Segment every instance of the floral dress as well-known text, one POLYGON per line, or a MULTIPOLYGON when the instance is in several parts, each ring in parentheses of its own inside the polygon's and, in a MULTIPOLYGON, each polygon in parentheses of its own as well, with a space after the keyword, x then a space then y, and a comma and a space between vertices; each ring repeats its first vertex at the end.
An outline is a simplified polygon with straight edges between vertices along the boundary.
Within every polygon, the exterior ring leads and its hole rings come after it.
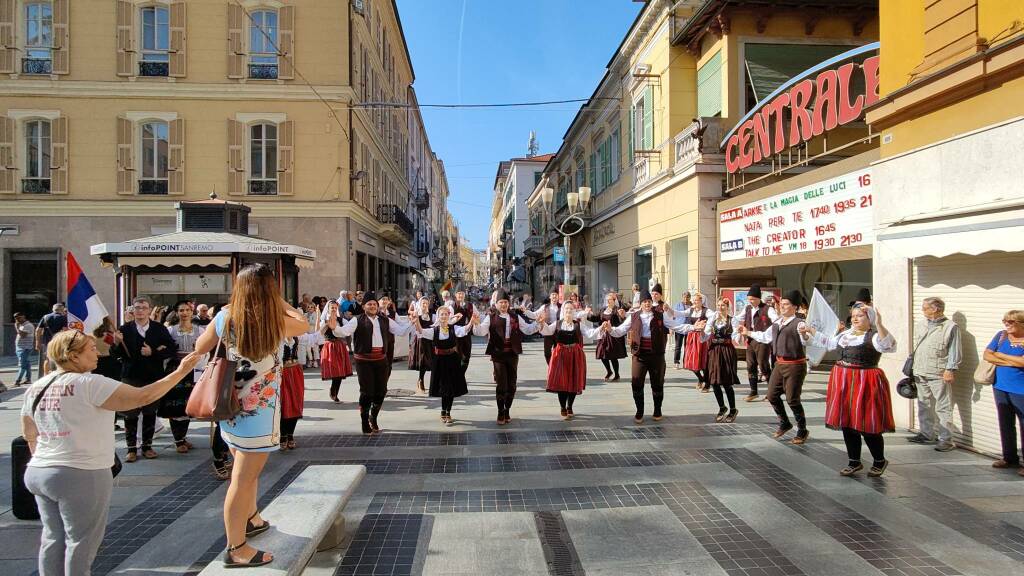
MULTIPOLYGON (((279 393, 282 367, 280 350, 259 360, 253 360, 240 356, 233 345, 228 348, 229 356, 238 362, 235 377, 235 384, 242 410, 234 419, 220 421, 222 437, 231 448, 244 451, 259 452, 277 450, 280 439, 280 431, 279 427, 281 406, 279 393)), ((214 323, 218 336, 222 337, 227 316, 223 311, 216 316, 214 323)))

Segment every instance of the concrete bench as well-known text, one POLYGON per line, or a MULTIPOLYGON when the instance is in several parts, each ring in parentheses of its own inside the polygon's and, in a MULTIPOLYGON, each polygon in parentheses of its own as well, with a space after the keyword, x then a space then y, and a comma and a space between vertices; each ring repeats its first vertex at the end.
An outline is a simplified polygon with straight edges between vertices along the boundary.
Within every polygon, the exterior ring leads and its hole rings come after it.
MULTIPOLYGON (((314 553, 339 546, 344 538, 344 519, 342 511, 366 473, 365 466, 337 465, 310 465, 262 511, 262 517, 273 524, 269 531, 251 539, 250 545, 274 554, 274 561, 266 566, 244 569, 245 576, 265 576, 300 575, 314 553)), ((224 575, 239 576, 239 569, 224 569, 220 555, 216 560, 205 567, 200 576, 224 575)))

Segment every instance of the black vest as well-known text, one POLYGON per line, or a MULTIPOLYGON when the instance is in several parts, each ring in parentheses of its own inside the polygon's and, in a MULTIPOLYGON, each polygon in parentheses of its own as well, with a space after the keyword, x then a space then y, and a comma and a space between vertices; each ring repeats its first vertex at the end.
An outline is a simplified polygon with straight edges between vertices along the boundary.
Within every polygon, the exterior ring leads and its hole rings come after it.
MULTIPOLYGON (((650 327, 652 346, 652 353, 657 354, 664 354, 667 332, 665 327, 662 313, 657 310, 652 309, 652 317, 650 323, 650 327)), ((641 311, 633 312, 629 330, 630 338, 630 347, 633 354, 637 354, 640 349, 642 329, 642 321, 640 317, 641 311)))
POLYGON ((798 324, 803 320, 795 316, 788 324, 781 326, 777 323, 772 324, 773 336, 773 343, 775 354, 780 357, 791 359, 805 358, 805 349, 804 344, 797 329, 798 324))
MULTIPOLYGON (((372 351, 372 344, 373 326, 371 321, 364 313, 356 317, 356 321, 358 325, 353 335, 353 348, 355 353, 360 354, 370 354, 372 351)), ((393 349, 393 336, 390 332, 389 327, 389 318, 379 314, 377 317, 385 351, 393 349)))
POLYGON ((762 332, 768 329, 771 325, 772 321, 769 316, 767 304, 762 303, 756 308, 748 305, 745 312, 743 325, 749 330, 758 332, 762 332))
POLYGON ((555 332, 555 339, 557 344, 566 345, 579 344, 583 344, 583 340, 582 335, 578 321, 574 321, 574 329, 571 331, 564 330, 561 328, 562 322, 558 321, 558 326, 555 332))
MULTIPOLYGON (((489 335, 487 347, 485 353, 489 355, 499 353, 505 351, 505 321, 496 310, 490 315, 489 326, 489 335)), ((519 329, 519 322, 516 315, 510 311, 509 316, 511 324, 509 332, 509 348, 518 354, 522 354, 522 345, 521 347, 522 334, 519 329)))
POLYGON ((872 343, 876 330, 870 329, 864 336, 863 342, 859 345, 844 347, 838 347, 839 357, 838 361, 847 364, 867 368, 876 368, 883 353, 876 350, 872 343))

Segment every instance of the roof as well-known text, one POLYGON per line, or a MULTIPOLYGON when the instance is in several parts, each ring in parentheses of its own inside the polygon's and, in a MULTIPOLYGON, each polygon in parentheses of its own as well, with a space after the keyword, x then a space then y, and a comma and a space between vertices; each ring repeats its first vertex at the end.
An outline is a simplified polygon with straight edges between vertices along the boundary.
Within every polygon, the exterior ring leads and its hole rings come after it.
POLYGON ((547 153, 549 154, 538 155, 530 157, 524 157, 514 158, 510 161, 517 162, 542 162, 546 163, 552 159, 555 155, 555 153, 547 153))
POLYGON ((671 40, 672 44, 688 44, 693 40, 701 37, 706 31, 709 24, 721 11, 730 6, 739 7, 761 7, 773 10, 781 8, 791 8, 806 11, 818 9, 833 12, 839 10, 851 10, 858 11, 871 10, 878 12, 878 0, 706 0, 694 13, 675 34, 671 40))
POLYGON ((261 238, 224 232, 205 232, 190 231, 186 232, 174 232, 120 242, 91 245, 91 255, 114 254, 139 254, 156 256, 165 255, 249 253, 275 255, 290 255, 311 260, 316 258, 316 251, 302 246, 284 244, 261 238))

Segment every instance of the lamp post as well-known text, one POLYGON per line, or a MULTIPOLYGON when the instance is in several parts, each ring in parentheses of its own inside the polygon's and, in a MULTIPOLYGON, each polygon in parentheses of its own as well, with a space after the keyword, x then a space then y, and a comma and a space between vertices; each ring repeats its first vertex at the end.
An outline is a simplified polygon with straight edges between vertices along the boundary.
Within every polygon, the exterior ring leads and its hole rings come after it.
MULTIPOLYGON (((565 254, 563 284, 570 285, 570 265, 571 261, 570 244, 570 238, 584 230, 585 223, 583 218, 588 208, 591 197, 591 187, 582 186, 576 191, 567 193, 567 206, 569 212, 561 222, 556 224, 552 221, 551 225, 552 229, 563 237, 563 246, 565 254)), ((542 201, 546 211, 551 210, 552 220, 557 210, 553 205, 554 189, 546 186, 542 191, 542 201)))

